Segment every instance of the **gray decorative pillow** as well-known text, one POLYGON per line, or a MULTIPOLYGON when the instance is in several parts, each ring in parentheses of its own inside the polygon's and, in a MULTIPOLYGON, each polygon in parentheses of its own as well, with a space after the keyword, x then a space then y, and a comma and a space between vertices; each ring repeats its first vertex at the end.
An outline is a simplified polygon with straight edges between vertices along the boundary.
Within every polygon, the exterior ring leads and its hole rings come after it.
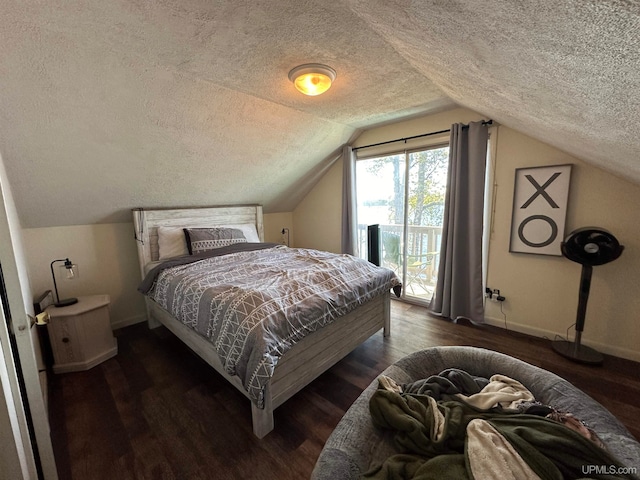
POLYGON ((191 255, 210 250, 223 247, 237 243, 246 243, 247 241, 242 231, 234 228, 213 228, 184 228, 184 232, 188 249, 191 255))

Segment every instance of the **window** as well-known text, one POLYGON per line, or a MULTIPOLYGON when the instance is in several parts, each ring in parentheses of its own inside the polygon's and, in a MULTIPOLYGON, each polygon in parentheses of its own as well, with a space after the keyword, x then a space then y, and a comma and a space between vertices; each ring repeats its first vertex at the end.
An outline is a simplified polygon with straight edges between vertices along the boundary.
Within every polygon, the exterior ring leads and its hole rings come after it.
POLYGON ((380 224, 382 256, 381 260, 383 266, 393 269, 403 281, 403 298, 426 303, 431 299, 437 278, 447 176, 449 148, 447 144, 426 149, 356 160, 356 193, 359 252, 366 259, 367 245, 367 225, 380 224))

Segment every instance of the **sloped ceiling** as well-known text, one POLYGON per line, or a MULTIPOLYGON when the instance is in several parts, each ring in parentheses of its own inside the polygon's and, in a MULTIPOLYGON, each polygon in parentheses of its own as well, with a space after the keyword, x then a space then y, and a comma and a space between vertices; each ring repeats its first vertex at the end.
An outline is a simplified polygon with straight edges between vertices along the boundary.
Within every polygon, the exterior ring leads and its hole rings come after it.
POLYGON ((412 116, 433 113, 459 104, 640 183, 639 3, 634 1, 505 1, 311 0, 83 0, 0 0, 0 149, 24 227, 130 221, 130 207, 261 203, 267 212, 292 211, 338 148, 363 128, 412 116), (333 88, 319 98, 299 95, 286 76, 291 67, 310 62, 327 63, 339 73, 333 88))

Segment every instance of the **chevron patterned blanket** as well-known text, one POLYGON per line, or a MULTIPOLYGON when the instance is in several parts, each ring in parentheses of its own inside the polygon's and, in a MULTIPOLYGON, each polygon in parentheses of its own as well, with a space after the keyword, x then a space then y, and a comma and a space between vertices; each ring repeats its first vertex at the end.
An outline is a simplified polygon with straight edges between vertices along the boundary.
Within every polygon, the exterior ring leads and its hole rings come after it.
POLYGON ((280 357, 301 339, 377 296, 392 289, 399 295, 400 281, 392 270, 375 266, 363 259, 315 250, 291 248, 280 245, 253 250, 245 245, 241 251, 204 258, 200 256, 187 263, 176 265, 168 261, 166 269, 162 266, 149 273, 155 277, 144 280, 150 286, 145 293, 176 318, 209 340, 219 357, 227 373, 239 377, 252 400, 258 407, 263 408, 264 387, 272 375, 280 357))

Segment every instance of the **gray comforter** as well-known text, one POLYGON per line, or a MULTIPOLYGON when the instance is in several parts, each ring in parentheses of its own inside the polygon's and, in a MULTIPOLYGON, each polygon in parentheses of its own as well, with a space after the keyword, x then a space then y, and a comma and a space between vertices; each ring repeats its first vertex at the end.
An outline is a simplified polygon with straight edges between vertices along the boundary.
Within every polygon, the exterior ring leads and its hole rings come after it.
POLYGON ((239 377, 252 400, 262 409, 264 387, 270 378, 279 359, 297 341, 384 292, 394 289, 399 294, 400 282, 394 272, 349 255, 340 255, 314 250, 289 248, 281 245, 239 244, 227 249, 166 262, 149 272, 139 289, 168 311, 181 322, 195 330, 211 342, 227 373, 239 377))

